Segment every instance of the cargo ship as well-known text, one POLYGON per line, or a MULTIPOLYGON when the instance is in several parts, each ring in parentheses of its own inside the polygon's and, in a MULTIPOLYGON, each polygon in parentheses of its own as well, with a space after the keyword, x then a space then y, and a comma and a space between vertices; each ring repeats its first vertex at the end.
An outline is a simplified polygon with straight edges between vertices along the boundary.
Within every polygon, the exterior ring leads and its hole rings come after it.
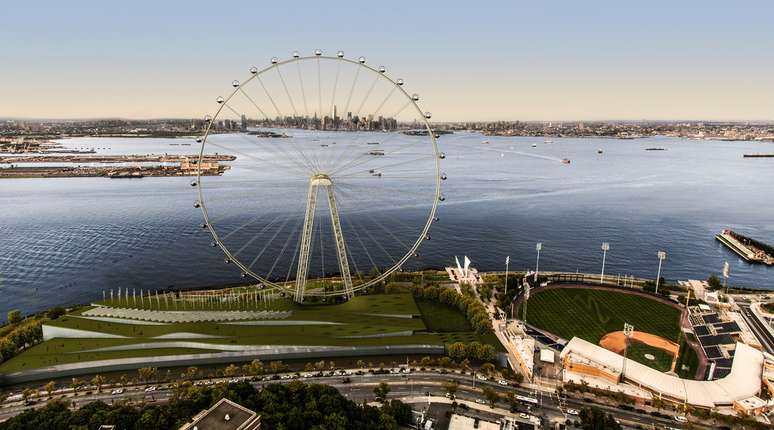
POLYGON ((733 251, 749 263, 755 263, 769 265, 774 265, 774 247, 740 234, 729 229, 724 229, 714 237, 724 245, 733 251))

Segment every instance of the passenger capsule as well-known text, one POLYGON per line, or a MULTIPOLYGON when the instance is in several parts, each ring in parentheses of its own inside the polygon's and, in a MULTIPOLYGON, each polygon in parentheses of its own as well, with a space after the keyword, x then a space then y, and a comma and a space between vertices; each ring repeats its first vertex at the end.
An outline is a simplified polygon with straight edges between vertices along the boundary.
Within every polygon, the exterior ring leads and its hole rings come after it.
POLYGON ((441 159, 445 159, 446 157, 445 153, 441 152, 439 155, 440 160, 441 159))
POLYGON ((277 64, 278 62, 278 58, 276 57, 272 57, 271 59, 271 63, 273 64, 277 64))
POLYGON ((201 223, 200 226, 202 229, 206 229, 207 228, 207 224, 205 223, 201 223))
POLYGON ((198 137, 195 139, 196 143, 200 143, 204 140, 200 137, 198 137))
POLYGON ((208 123, 212 120, 212 119, 210 115, 206 115, 204 118, 204 121, 208 123))
POLYGON ((419 101, 419 95, 415 93, 411 97, 413 101, 419 101))
POLYGON ((447 175, 444 173, 442 173, 440 178, 442 179, 440 180, 445 180, 443 181, 447 180, 447 175))
POLYGON ((440 138, 440 135, 438 134, 434 134, 434 138, 436 139, 440 138))
POLYGON ((424 238, 426 240, 430 240, 431 238, 432 237, 428 234, 426 234, 424 238))
POLYGON ((322 51, 320 49, 316 49, 314 52, 315 57, 316 56, 320 56, 322 55, 322 51))
POLYGON ((200 208, 200 206, 201 206, 199 201, 197 201, 194 203, 194 207, 196 208, 200 208))
POLYGON ((230 259, 226 258, 225 260, 224 258, 224 262, 225 264, 229 264, 231 263, 230 259))
POLYGON ((195 181, 192 181, 190 185, 193 187, 196 187, 198 185, 197 181, 193 180, 195 181))
POLYGON ((362 56, 358 58, 359 63, 364 64, 366 60, 365 57, 362 56))
POLYGON ((402 86, 404 83, 403 79, 399 79, 401 78, 397 79, 396 83, 398 84, 396 85, 402 86))
POLYGON ((445 197, 442 193, 440 196, 439 194, 439 201, 445 201, 445 197))
POLYGON ((222 104, 224 102, 224 98, 219 96, 216 100, 216 101, 218 104, 222 104))
POLYGON ((435 216, 437 217, 433 217, 433 222, 439 222, 439 217, 435 216))
POLYGON ((378 70, 380 73, 384 73, 386 72, 386 68, 383 66, 379 66, 378 70))
POLYGON ((257 74, 258 70, 259 69, 255 66, 251 66, 249 70, 250 73, 253 74, 257 74))
POLYGON ((424 116, 426 119, 430 119, 432 115, 431 114, 430 112, 426 112, 425 111, 424 116))
POLYGON ((240 274, 241 278, 245 278, 247 276, 246 273, 242 272, 240 274))
POLYGON ((298 51, 294 51, 292 55, 294 59, 295 57, 296 59, 300 57, 300 55, 298 51))
POLYGON ((240 84, 238 80, 234 80, 233 82, 232 80, 232 86, 236 88, 237 86, 238 88, 240 84))
POLYGON ((216 247, 217 245, 218 244, 214 241, 211 242, 211 247, 216 247))
POLYGON ((336 54, 338 58, 343 58, 344 56, 344 52, 340 50, 336 54))

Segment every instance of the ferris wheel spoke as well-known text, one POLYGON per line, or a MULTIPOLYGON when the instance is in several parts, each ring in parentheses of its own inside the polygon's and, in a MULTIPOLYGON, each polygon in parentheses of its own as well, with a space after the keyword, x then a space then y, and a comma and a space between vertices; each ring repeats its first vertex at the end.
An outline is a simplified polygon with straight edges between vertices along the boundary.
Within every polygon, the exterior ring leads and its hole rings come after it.
POLYGON ((272 221, 259 230, 259 232, 254 235, 235 252, 232 253, 232 255, 237 256, 243 251, 251 245, 263 234, 279 220, 284 214, 278 214, 272 221))
POLYGON ((277 230, 268 242, 266 242, 260 252, 256 255, 248 266, 248 268, 252 270, 252 268, 263 254, 269 246, 284 228, 290 220, 289 216, 284 222, 277 230))
POLYGON ((394 86, 392 88, 387 95, 378 106, 377 108, 373 114, 374 117, 378 117, 381 112, 382 109, 385 104, 391 97, 396 90, 398 88, 394 86))
MULTIPOLYGON (((351 167, 356 167, 376 160, 376 156, 374 156, 367 151, 361 154, 357 157, 335 168, 331 173, 334 174, 347 170, 351 167)), ((384 153, 384 156, 396 155, 409 148, 422 143, 419 141, 414 141, 413 139, 403 144, 399 144, 394 150, 384 153)), ((382 145, 386 144, 401 133, 396 132, 393 133, 386 139, 381 142, 382 145)))
POLYGON ((350 87, 350 89, 345 106, 345 108, 344 112, 349 112, 349 108, 354 91, 355 88, 358 81, 360 71, 361 67, 358 67, 355 72, 355 74, 354 78, 350 87))
POLYGON ((264 91, 265 94, 274 108, 278 117, 280 118, 284 118, 284 116, 280 110, 274 99, 267 89, 263 81, 260 77, 260 75, 256 75, 256 78, 260 85, 264 91))
POLYGON ((227 240, 227 239, 248 226, 256 222, 260 219, 265 217, 267 215, 265 214, 261 214, 251 219, 245 223, 237 227, 236 228, 225 235, 221 237, 220 236, 221 241, 227 240))
MULTIPOLYGON (((244 157, 252 160, 269 164, 282 169, 289 169, 293 167, 275 162, 252 155, 231 147, 209 141, 207 144, 228 151, 233 152, 244 157)), ((243 139, 245 138, 240 136, 241 138, 243 139)))
MULTIPOLYGON (((404 160, 392 163, 373 166, 374 170, 383 170, 386 168, 405 165, 415 163, 435 157, 435 154, 431 154, 429 155, 425 155, 421 157, 404 160)), ((341 169, 337 171, 331 174, 341 178, 348 177, 345 173, 349 171, 354 168, 367 163, 360 163, 356 165, 353 165, 345 169, 341 169)))
POLYGON ((357 111, 357 116, 359 117, 362 109, 369 97, 380 77, 377 74, 374 79, 365 95, 360 104, 357 111))
POLYGON ((296 69, 298 77, 299 85, 301 89, 302 97, 304 108, 306 118, 308 118, 309 114, 306 95, 305 93, 305 89, 300 66, 300 61, 296 60, 295 65, 296 63, 296 69))
MULTIPOLYGON (((298 158, 291 155, 281 149, 280 150, 279 154, 270 144, 262 145, 259 148, 265 148, 275 155, 278 155, 294 164, 290 166, 287 166, 271 160, 251 155, 241 151, 223 146, 220 147, 227 150, 234 151, 256 161, 262 161, 284 169, 291 169, 305 177, 307 176, 309 171, 311 171, 311 166, 305 163, 298 158)), ((247 137, 243 134, 237 134, 238 138, 253 145, 257 142, 256 141, 247 137)))
POLYGON ((245 97, 249 100, 249 101, 264 118, 266 120, 270 119, 268 117, 261 107, 256 103, 254 99, 245 92, 241 86, 239 88, 239 92, 245 97))
POLYGON ((270 279, 272 274, 278 263, 282 258, 287 247, 291 241, 291 240, 297 233, 300 229, 303 223, 303 220, 295 226, 292 231, 288 236, 279 252, 266 276, 267 279, 270 279))
POLYGON ((333 87, 329 112, 333 113, 333 108, 335 104, 337 90, 340 73, 341 67, 341 60, 340 60, 338 61, 337 62, 336 73, 335 75, 333 87))
POLYGON ((368 249, 363 242, 360 235, 354 227, 350 217, 344 216, 342 218, 342 222, 347 222, 350 226, 349 232, 354 234, 356 242, 357 241, 365 253, 368 259, 371 263, 374 269, 376 269, 377 273, 380 273, 378 266, 368 251, 368 249))
POLYGON ((295 117, 299 117, 294 103, 289 91, 283 75, 281 71, 279 66, 278 66, 274 68, 277 72, 283 87, 288 100, 290 104, 293 111, 295 117))
POLYGON ((358 223, 362 230, 371 241, 371 242, 375 244, 377 248, 381 250, 390 260, 390 265, 397 261, 383 246, 381 242, 377 240, 372 236, 370 231, 368 227, 364 227, 362 223, 358 223))

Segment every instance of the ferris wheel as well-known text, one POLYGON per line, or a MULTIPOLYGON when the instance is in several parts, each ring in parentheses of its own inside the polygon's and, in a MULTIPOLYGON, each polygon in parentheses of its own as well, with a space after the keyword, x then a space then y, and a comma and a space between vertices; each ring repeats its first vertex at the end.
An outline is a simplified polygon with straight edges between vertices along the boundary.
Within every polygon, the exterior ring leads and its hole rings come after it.
POLYGON ((443 158, 429 120, 432 116, 418 107, 419 96, 406 91, 403 79, 391 78, 384 67, 371 67, 364 57, 349 59, 340 51, 329 57, 318 50, 306 57, 296 52, 287 60, 272 59, 266 68, 250 67, 246 80, 234 80, 228 92, 216 99, 217 110, 204 118, 204 134, 195 140, 200 143, 195 180, 190 184, 198 188, 195 206, 201 209, 204 220, 201 226, 212 235, 211 245, 224 251, 226 263, 234 265, 244 278, 253 278, 258 286, 303 302, 306 297, 352 297, 357 292, 374 286, 413 261, 423 241, 429 240, 439 203, 445 200, 440 188, 447 175, 440 170, 443 158), (237 157, 228 167, 213 165, 213 155, 237 157))

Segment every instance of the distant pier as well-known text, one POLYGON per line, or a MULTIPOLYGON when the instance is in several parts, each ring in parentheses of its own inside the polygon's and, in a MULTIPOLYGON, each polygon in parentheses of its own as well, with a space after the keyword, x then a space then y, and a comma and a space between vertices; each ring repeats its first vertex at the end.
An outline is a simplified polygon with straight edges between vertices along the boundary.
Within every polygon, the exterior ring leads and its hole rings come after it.
POLYGON ((737 254, 749 263, 756 263, 770 265, 774 265, 774 248, 737 233, 729 229, 726 229, 714 237, 719 241, 737 254))

